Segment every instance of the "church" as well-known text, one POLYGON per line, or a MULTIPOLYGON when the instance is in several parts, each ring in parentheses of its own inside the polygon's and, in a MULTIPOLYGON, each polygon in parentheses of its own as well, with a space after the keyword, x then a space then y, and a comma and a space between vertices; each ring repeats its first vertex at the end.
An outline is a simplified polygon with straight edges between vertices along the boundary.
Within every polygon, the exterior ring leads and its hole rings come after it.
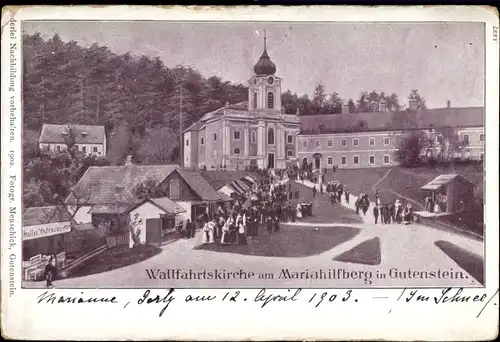
POLYGON ((283 169, 290 165, 312 164, 315 169, 333 168, 350 169, 360 168, 391 167, 399 164, 395 154, 398 150, 398 143, 407 132, 422 131, 433 143, 434 154, 449 150, 450 142, 443 140, 443 133, 452 128, 463 148, 453 152, 454 158, 483 160, 484 154, 484 107, 452 107, 449 99, 444 108, 418 109, 415 100, 410 99, 408 108, 398 111, 390 111, 382 99, 376 112, 350 112, 347 105, 343 104, 342 113, 304 116, 285 114, 281 102, 282 85, 283 79, 275 75, 276 67, 268 55, 264 36, 264 51, 254 67, 254 74, 248 82, 248 101, 223 107, 207 114, 183 132, 183 167, 212 169, 225 168, 231 170, 244 169, 248 166, 283 169))
POLYGON ((266 37, 264 37, 264 50, 260 58, 254 67, 254 74, 248 82, 248 101, 232 105, 228 104, 224 107, 206 114, 197 122, 192 125, 183 132, 183 167, 204 167, 208 170, 224 167, 228 169, 244 169, 248 166, 254 166, 262 169, 267 168, 284 168, 290 163, 295 162, 297 153, 297 136, 300 131, 300 124, 298 115, 285 114, 281 102, 281 90, 283 79, 276 75, 276 66, 271 60, 267 52, 266 37))

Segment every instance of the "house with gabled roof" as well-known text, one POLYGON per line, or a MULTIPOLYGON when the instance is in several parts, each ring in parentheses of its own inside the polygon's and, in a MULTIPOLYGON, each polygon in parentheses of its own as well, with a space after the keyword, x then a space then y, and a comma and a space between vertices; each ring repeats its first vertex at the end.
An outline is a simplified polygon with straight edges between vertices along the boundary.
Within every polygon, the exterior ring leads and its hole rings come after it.
POLYGON ((178 165, 134 165, 130 164, 121 166, 90 167, 76 185, 74 190, 64 202, 78 223, 92 222, 95 227, 107 223, 110 234, 125 233, 133 222, 138 241, 142 243, 147 243, 159 236, 163 236, 158 231, 166 230, 185 223, 187 219, 195 220, 198 216, 207 213, 232 200, 215 190, 198 172, 181 170, 178 165), (152 187, 146 195, 138 190, 145 184, 152 187), (155 232, 148 235, 148 229, 155 232))
POLYGON ((43 124, 39 140, 39 146, 40 150, 55 151, 53 152, 61 151, 66 149, 69 141, 71 141, 78 150, 89 155, 105 157, 107 153, 107 140, 104 126, 94 125, 80 125, 68 124, 64 125, 56 124, 43 124))

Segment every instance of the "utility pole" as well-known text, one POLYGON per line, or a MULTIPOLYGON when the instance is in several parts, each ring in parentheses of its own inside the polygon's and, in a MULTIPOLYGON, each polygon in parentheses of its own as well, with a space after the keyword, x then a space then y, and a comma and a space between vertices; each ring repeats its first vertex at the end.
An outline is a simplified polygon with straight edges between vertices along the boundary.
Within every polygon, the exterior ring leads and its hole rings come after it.
POLYGON ((99 122, 99 113, 100 107, 99 109, 100 103, 100 87, 101 86, 97 85, 97 91, 96 108, 96 124, 100 123, 99 122))
POLYGON ((83 124, 83 119, 84 103, 83 84, 83 80, 81 80, 80 83, 80 100, 81 104, 80 117, 80 123, 83 124))
POLYGON ((183 88, 181 83, 180 86, 180 112, 179 121, 180 129, 179 127, 180 141, 179 149, 180 157, 179 155, 180 161, 180 165, 182 168, 183 162, 183 88))
POLYGON ((41 88, 43 100, 42 109, 42 124, 46 123, 45 122, 45 114, 47 101, 46 100, 44 86, 44 78, 42 74, 41 78, 42 90, 41 88))

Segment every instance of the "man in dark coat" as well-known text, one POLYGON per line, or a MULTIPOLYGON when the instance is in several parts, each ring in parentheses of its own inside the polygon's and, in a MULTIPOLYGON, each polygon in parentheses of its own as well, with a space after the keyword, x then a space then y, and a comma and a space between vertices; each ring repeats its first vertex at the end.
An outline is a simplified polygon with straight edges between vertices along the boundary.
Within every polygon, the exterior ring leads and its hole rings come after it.
POLYGON ((375 224, 379 223, 378 222, 379 213, 379 209, 377 205, 375 205, 373 209, 373 212, 375 224))
POLYGON ((344 193, 345 196, 345 200, 347 204, 349 204, 350 196, 349 190, 346 187, 344 193))
POLYGON ((268 234, 271 234, 273 229, 273 220, 271 215, 269 215, 268 214, 267 219, 266 225, 268 234))
POLYGON ((46 283, 46 287, 52 287, 52 282, 55 277, 56 271, 55 260, 54 256, 51 256, 45 268, 44 275, 45 275, 46 283))
POLYGON ((316 195, 317 190, 315 185, 314 185, 312 190, 313 194, 313 199, 316 195))

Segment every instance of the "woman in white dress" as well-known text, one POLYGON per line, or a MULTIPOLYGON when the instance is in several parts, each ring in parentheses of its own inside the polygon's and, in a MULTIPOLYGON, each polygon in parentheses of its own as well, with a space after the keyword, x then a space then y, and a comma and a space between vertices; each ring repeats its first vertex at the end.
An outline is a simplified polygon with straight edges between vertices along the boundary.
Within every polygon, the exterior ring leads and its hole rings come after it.
POLYGON ((210 220, 208 224, 208 239, 207 243, 213 244, 214 242, 214 234, 215 224, 214 220, 210 220))
POLYGON ((206 244, 208 242, 209 238, 208 239, 209 231, 209 227, 208 222, 206 222, 203 227, 201 237, 201 242, 202 244, 206 244))
POLYGON ((300 204, 301 203, 298 203, 296 209, 297 214, 296 215, 297 219, 301 219, 303 217, 302 214, 302 208, 300 204))

